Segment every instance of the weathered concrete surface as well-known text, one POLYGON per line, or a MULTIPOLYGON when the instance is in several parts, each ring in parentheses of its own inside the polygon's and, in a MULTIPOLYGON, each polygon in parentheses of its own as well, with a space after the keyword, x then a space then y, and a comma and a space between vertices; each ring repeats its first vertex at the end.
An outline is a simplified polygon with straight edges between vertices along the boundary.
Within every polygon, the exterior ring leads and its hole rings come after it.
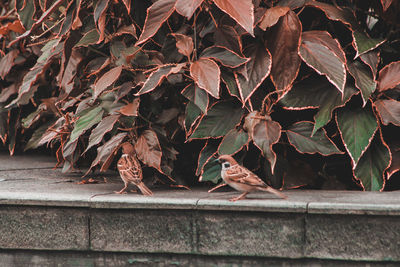
POLYGON ((112 193, 122 188, 122 182, 116 172, 101 174, 92 174, 88 177, 97 179, 97 184, 79 184, 82 172, 64 174, 58 169, 53 171, 54 161, 39 157, 21 157, 11 158, 0 154, 0 267, 3 262, 16 262, 15 266, 57 266, 57 255, 75 255, 84 266, 123 266, 130 262, 145 266, 196 265, 271 265, 301 266, 309 263, 318 266, 337 263, 344 266, 365 266, 371 262, 380 266, 400 264, 400 194, 395 192, 305 191, 295 190, 286 192, 288 200, 277 199, 273 195, 261 192, 249 194, 249 199, 236 202, 227 201, 239 193, 232 191, 207 193, 207 187, 190 190, 167 188, 152 188, 155 196, 149 197, 134 193, 120 195, 112 193), (45 250, 64 250, 59 254, 50 253, 45 250), (22 251, 28 256, 19 258, 12 255, 21 255, 22 251), (19 264, 17 260, 31 262, 30 264, 19 264))
POLYGON ((348 216, 338 215, 320 215, 311 215, 307 216, 306 228, 306 247, 305 254, 310 257, 320 258, 366 260, 400 261, 400 216, 366 216, 352 215, 348 216))
POLYGON ((220 255, 262 256, 267 257, 274 257, 278 256, 288 258, 301 258, 303 255, 304 233, 304 214, 267 213, 247 212, 207 212, 203 211, 198 213, 196 223, 198 239, 198 251, 203 254, 220 255))
POLYGON ((210 256, 204 257, 200 255, 176 254, 171 255, 161 254, 120 253, 88 252, 72 252, 66 251, 62 252, 30 251, 0 251, 0 267, 20 266, 39 267, 69 266, 76 267, 83 267, 94 266, 98 267, 121 266, 142 266, 146 267, 161 266, 249 266, 259 267, 264 266, 301 267, 305 266, 322 267, 334 267, 338 266, 349 267, 392 267, 399 266, 395 263, 381 262, 349 262, 328 260, 308 259, 263 258, 245 257, 232 257, 210 256))
POLYGON ((69 250, 85 250, 89 248, 89 239, 88 216, 87 211, 79 209, 74 209, 42 207, 38 207, 0 206, 0 248, 25 249, 69 250))
POLYGON ((120 211, 116 210, 102 210, 93 212, 91 216, 91 249, 99 251, 146 252, 160 252, 189 253, 194 251, 193 246, 193 226, 191 218, 192 214, 190 212, 178 210, 124 210, 120 211))

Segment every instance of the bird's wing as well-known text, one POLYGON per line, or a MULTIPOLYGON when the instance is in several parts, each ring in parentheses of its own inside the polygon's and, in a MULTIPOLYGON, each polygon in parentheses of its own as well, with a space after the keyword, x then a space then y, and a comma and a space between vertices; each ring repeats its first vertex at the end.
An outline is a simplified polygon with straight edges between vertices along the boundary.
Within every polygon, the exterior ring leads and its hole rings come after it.
POLYGON ((122 177, 123 176, 127 178, 127 180, 128 180, 134 183, 139 183, 142 179, 142 172, 140 164, 137 159, 133 156, 129 155, 124 155, 126 156, 121 157, 118 162, 117 165, 119 171, 122 177))
POLYGON ((235 182, 249 185, 254 186, 266 186, 266 184, 256 175, 245 167, 238 165, 236 165, 227 170, 226 173, 227 177, 233 182, 235 182))

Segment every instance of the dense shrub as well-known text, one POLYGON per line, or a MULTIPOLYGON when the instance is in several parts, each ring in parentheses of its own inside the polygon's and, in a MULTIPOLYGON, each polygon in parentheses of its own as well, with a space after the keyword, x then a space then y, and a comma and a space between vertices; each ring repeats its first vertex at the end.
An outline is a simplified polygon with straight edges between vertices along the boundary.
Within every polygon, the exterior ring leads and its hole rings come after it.
POLYGON ((0 79, 0 138, 13 155, 15 148, 34 149, 46 145, 54 149, 59 164, 63 164, 63 170, 68 171, 83 157, 91 161, 91 168, 99 166, 102 171, 109 169, 122 141, 131 140, 141 162, 171 179, 184 175, 190 184, 194 173, 203 181, 218 182, 220 169, 212 159, 216 154, 237 154, 237 158, 269 180, 274 186, 295 187, 306 185, 325 188, 341 188, 336 184, 342 178, 354 181, 365 190, 382 190, 389 178, 399 170, 400 81, 400 2, 388 0, 363 1, 359 0, 328 1, 286 0, 277 1, 245 0, 160 0, 156 1, 110 0, 36 0, 32 1, 3 1, 0 5, 0 79))

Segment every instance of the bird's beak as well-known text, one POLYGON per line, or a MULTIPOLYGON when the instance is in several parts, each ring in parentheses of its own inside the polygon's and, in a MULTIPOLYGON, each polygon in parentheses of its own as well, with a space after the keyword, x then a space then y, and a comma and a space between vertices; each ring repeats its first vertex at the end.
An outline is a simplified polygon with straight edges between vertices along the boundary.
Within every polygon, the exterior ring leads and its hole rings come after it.
POLYGON ((221 163, 219 159, 220 158, 217 158, 213 161, 220 164, 221 163))

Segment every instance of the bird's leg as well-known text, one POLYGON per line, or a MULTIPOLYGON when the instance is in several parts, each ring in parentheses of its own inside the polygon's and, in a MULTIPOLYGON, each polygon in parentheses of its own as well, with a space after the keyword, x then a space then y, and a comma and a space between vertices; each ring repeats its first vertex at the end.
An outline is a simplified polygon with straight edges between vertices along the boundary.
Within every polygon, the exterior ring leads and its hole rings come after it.
POLYGON ((126 194, 127 193, 126 190, 128 187, 128 183, 125 183, 125 186, 119 191, 115 191, 115 193, 120 194, 126 194))
POLYGON ((230 199, 230 201, 235 202, 233 201, 241 200, 246 198, 246 195, 250 192, 245 192, 240 195, 240 196, 230 199))

